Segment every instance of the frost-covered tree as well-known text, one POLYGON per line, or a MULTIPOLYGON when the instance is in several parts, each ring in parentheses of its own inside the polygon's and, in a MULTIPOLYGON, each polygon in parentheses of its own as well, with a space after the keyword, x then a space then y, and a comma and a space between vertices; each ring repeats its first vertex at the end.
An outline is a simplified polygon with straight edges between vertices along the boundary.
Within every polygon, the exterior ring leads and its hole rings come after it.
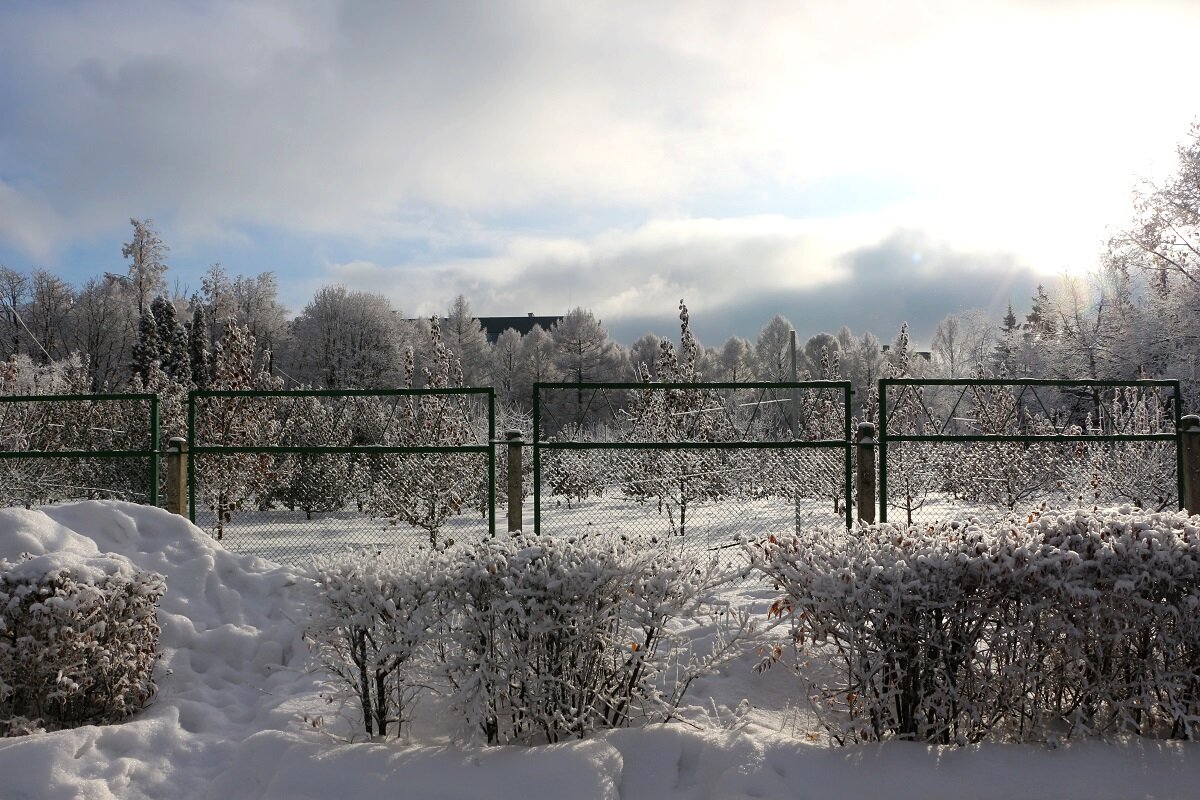
MULTIPOLYGON (((549 333, 555 344, 555 365, 559 380, 576 383, 612 382, 621 374, 621 354, 617 346, 609 337, 608 331, 591 312, 581 308, 574 308, 555 324, 549 333)), ((562 392, 558 398, 561 406, 555 409, 555 416, 563 422, 583 427, 595 421, 597 411, 587 408, 584 390, 579 390, 569 399, 562 392)))
POLYGON ((29 334, 33 341, 29 353, 36 359, 44 363, 62 359, 69 355, 68 343, 75 309, 76 294, 71 285, 64 280, 44 270, 36 270, 32 276, 29 301, 25 316, 29 334))
POLYGON ((522 337, 516 330, 509 328, 502 332, 494 345, 490 367, 491 385, 495 388, 497 399, 506 406, 520 405, 526 407, 530 401, 518 394, 521 385, 522 359, 522 337))
POLYGON ((753 345, 747 340, 738 336, 732 336, 721 346, 712 362, 714 370, 709 376, 713 381, 732 382, 746 382, 755 380, 756 363, 753 345))
POLYGON ((755 349, 758 366, 758 379, 764 381, 785 381, 790 379, 790 347, 791 331, 795 329, 791 322, 781 315, 775 315, 762 329, 756 341, 755 349))
POLYGON ((210 367, 209 343, 210 339, 208 320, 203 305, 196 305, 194 309, 191 322, 187 325, 189 365, 193 383, 197 389, 203 390, 209 387, 210 367))
POLYGON ((26 336, 23 323, 19 316, 26 302, 30 282, 28 276, 0 264, 0 331, 3 331, 3 339, 5 350, 5 357, 12 356, 22 352, 21 342, 26 336))
POLYGON ((573 382, 609 382, 619 375, 619 362, 615 343, 609 337, 608 331, 590 311, 577 307, 569 312, 551 328, 550 334, 555 346, 555 365, 562 380, 573 382))
POLYGON ((159 328, 152 308, 148 307, 141 314, 138 325, 138 336, 132 350, 131 374, 135 377, 140 378, 143 384, 148 380, 152 369, 161 368, 162 360, 162 344, 159 339, 159 328))
POLYGON ((456 298, 442 326, 442 334, 445 344, 458 359, 462 366, 464 385, 474 387, 487 385, 488 368, 491 357, 492 347, 489 343, 481 323, 474 317, 468 301, 465 296, 460 294, 456 298))
MULTIPOLYGON (((389 518, 393 524, 404 522, 424 530, 435 547, 443 546, 440 532, 447 519, 479 505, 486 492, 485 470, 480 468, 478 453, 404 453, 379 457, 367 509, 374 515, 389 518)), ((451 447, 467 445, 478 440, 470 408, 461 395, 445 394, 418 394, 400 397, 396 413, 389 411, 375 422, 372 436, 382 445, 417 447, 451 447)), ((430 325, 432 360, 422 369, 425 389, 461 388, 463 384, 460 364, 441 338, 440 324, 435 316, 430 325)), ((416 367, 413 351, 410 347, 405 354, 405 387, 416 388, 416 367)))
MULTIPOLYGON (((282 480, 279 462, 268 454, 240 453, 196 458, 198 500, 215 513, 214 533, 217 539, 222 539, 233 514, 265 498, 275 483, 282 480)), ((279 444, 280 426, 270 401, 265 399, 232 397, 228 398, 208 398, 199 403, 196 413, 196 443, 245 447, 272 446, 279 444)), ((283 381, 273 377, 259 366, 262 361, 255 340, 244 327, 231 319, 226 321, 223 333, 213 353, 210 390, 279 390, 283 381)))
MULTIPOLYGON (((285 483, 280 484, 274 497, 289 507, 302 509, 309 520, 315 512, 341 511, 363 493, 366 476, 365 465, 352 453, 298 453, 288 458, 285 483)), ((289 398, 280 420, 281 444, 288 446, 319 447, 345 447, 354 444, 357 421, 353 404, 345 402, 328 402, 312 395, 289 398)))
MULTIPOLYGON (((739 465, 731 463, 732 451, 723 449, 636 449, 623 460, 622 488, 628 497, 657 499, 660 512, 666 512, 672 533, 685 536, 688 510, 698 502, 717 499, 733 493, 737 486, 735 471, 739 465)), ((642 378, 649 388, 632 392, 627 409, 627 435, 632 442, 723 442, 737 437, 721 397, 714 390, 701 388, 655 388, 648 368, 643 367, 642 378)), ((687 307, 681 299, 679 307, 681 337, 678 353, 670 340, 661 340, 657 364, 658 380, 664 384, 694 384, 701 380, 696 368, 699 345, 690 328, 690 317, 687 307)))
POLYGON ((522 362, 523 368, 521 373, 520 392, 532 400, 532 391, 534 383, 556 381, 562 379, 555 362, 555 347, 553 338, 548 332, 536 324, 531 330, 522 337, 522 362))
MULTIPOLYGON (((278 286, 273 272, 264 272, 255 277, 241 276, 230 277, 220 263, 214 263, 202 277, 200 292, 192 297, 193 310, 202 307, 211 327, 214 322, 232 318, 248 330, 260 347, 273 353, 282 352, 288 336, 288 312, 277 300, 278 286)), ((209 330, 208 349, 215 345, 215 337, 220 334, 220 330, 209 330)))
MULTIPOLYGON (((890 506, 904 511, 908 523, 912 524, 915 513, 925 505, 931 492, 940 486, 941 464, 933 448, 921 442, 894 442, 889 445, 887 469, 889 494, 887 501, 890 506)), ((922 386, 903 385, 894 387, 889 399, 890 408, 879 408, 879 399, 876 388, 871 390, 866 407, 874 412, 888 415, 888 433, 898 435, 919 435, 925 433, 929 417, 922 386)), ((888 353, 885 378, 912 378, 908 326, 905 321, 888 353)))
POLYGON ((640 377, 642 373, 642 367, 645 366, 649 373, 652 380, 657 378, 657 366, 662 340, 657 335, 648 332, 636 340, 630 348, 630 355, 634 369, 640 377))
POLYGON ((293 322, 287 348, 280 358, 283 370, 298 382, 330 388, 393 388, 400 384, 404 349, 404 338, 398 314, 383 295, 350 290, 340 285, 321 287, 293 322))
POLYGON ((138 317, 121 282, 110 278, 89 280, 79 292, 73 316, 70 345, 71 351, 88 354, 92 373, 92 387, 94 391, 112 391, 122 387, 129 374, 132 348, 136 340, 138 317))
POLYGON ((128 276, 129 286, 135 300, 138 314, 143 314, 148 309, 151 298, 165 288, 164 276, 168 268, 165 260, 169 249, 162 240, 151 219, 140 220, 131 218, 130 223, 133 228, 132 239, 122 247, 122 257, 129 260, 128 276))
POLYGON ((192 381, 187 332, 179 320, 175 305, 163 295, 158 295, 152 302, 150 308, 152 318, 157 328, 157 339, 158 355, 163 371, 173 380, 185 386, 189 385, 192 381))

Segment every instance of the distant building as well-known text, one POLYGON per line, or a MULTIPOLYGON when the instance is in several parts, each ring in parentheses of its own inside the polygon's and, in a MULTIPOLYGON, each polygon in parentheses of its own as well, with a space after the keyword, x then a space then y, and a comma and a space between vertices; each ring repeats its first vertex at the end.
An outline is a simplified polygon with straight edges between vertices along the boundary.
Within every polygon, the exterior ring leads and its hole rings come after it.
MULTIPOLYGON (((915 357, 920 358, 928 362, 932 361, 932 355, 931 351, 923 351, 911 350, 910 353, 915 357)), ((881 348, 881 353, 886 354, 890 351, 891 344, 883 344, 881 348)))
POLYGON ((512 329, 523 336, 531 331, 535 326, 539 326, 548 332, 555 323, 562 320, 563 316, 536 316, 531 312, 524 316, 479 317, 478 320, 483 327, 488 341, 493 344, 505 330, 512 329))

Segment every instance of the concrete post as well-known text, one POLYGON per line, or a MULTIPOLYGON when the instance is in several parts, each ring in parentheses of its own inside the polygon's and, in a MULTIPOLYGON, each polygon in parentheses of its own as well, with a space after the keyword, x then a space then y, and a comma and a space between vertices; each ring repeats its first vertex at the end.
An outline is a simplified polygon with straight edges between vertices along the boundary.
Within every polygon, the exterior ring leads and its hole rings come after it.
POLYGON ((855 484, 858 519, 865 523, 873 524, 876 520, 875 425, 868 422, 858 424, 857 437, 857 463, 855 484))
POLYGON ((521 531, 523 526, 522 511, 522 466, 522 449, 523 443, 520 431, 506 431, 505 436, 508 445, 507 458, 508 532, 521 531))
POLYGON ((166 501, 166 509, 172 513, 188 517, 188 449, 187 440, 182 437, 172 437, 169 441, 167 452, 166 501))
POLYGON ((1181 476, 1180 485, 1182 493, 1180 499, 1181 507, 1191 514, 1200 513, 1200 415, 1186 415, 1181 418, 1179 433, 1180 461, 1181 476))

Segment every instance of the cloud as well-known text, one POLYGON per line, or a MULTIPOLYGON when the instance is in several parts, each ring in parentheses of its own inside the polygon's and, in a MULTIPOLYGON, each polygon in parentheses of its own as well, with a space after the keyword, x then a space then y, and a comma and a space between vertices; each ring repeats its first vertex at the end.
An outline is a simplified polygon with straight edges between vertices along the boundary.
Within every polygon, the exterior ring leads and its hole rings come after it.
POLYGON ((657 220, 633 229, 613 229, 586 239, 521 237, 490 254, 446 261, 388 266, 361 261, 329 265, 325 280, 384 294, 408 315, 444 313, 455 295, 464 293, 479 316, 562 313, 577 305, 592 309, 618 340, 629 343, 648 330, 667 335, 674 331, 677 301, 687 299, 698 335, 710 345, 736 334, 752 338, 773 314, 784 313, 804 337, 846 325, 888 337, 906 320, 912 322, 917 341, 928 341, 935 323, 948 313, 977 306, 1001 312, 1009 301, 1021 308, 1039 281, 1048 281, 1011 253, 971 251, 914 229, 883 231, 867 246, 854 244, 883 223, 864 217, 823 220, 799 220, 776 216, 750 218, 657 220))
MULTIPOLYGON (((1093 12, 1080 5, 1018 2, 819 3, 769 2, 734 8, 725 3, 636 4, 539 2, 426 4, 293 2, 113 2, 15 5, 0 11, 0 175, 6 185, 6 208, 40 209, 0 229, 5 241, 29 250, 118 230, 129 216, 151 216, 185 236, 228 238, 233 230, 265 226, 306 236, 349 236, 367 243, 404 236, 457 237, 478 218, 512 213, 534 221, 553 213, 580 218, 616 209, 648 219, 697 216, 697 208, 731 195, 756 198, 761 209, 848 175, 893 174, 922 193, 923 226, 974 230, 988 240, 1019 240, 1022 252, 1040 250, 1059 263, 1091 254, 1099 225, 1125 200, 1139 152, 1168 150, 1193 112, 1176 102, 1189 88, 1189 24, 1198 11, 1169 3, 1113 3, 1093 12), (1120 109, 1136 97, 1136 113, 1120 109)), ((551 233, 578 236, 569 223, 551 233)))

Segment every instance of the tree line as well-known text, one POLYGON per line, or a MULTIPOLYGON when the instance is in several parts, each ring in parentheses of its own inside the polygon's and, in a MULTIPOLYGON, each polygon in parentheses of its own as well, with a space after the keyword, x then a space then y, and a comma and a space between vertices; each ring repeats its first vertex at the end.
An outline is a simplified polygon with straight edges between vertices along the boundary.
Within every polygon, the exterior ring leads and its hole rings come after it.
MULTIPOLYGON (((287 386, 326 388, 385 388, 403 385, 407 350, 411 348, 418 368, 432 357, 429 320, 409 320, 382 295, 335 285, 322 287, 294 317, 279 301, 275 275, 231 276, 217 263, 204 274, 199 291, 188 294, 167 288, 169 250, 150 219, 133 219, 131 239, 122 248, 127 270, 93 278, 78 288, 42 269, 27 274, 0 265, 0 341, 13 369, 31 374, 30 383, 52 384, 55 365, 70 364, 92 391, 119 391, 152 384, 157 371, 177 385, 203 388, 211 382, 224 328, 233 323, 253 342, 255 366, 287 386)), ((1200 316, 1194 312, 1200 289, 1200 126, 1194 126, 1178 151, 1178 170, 1168 181, 1137 188, 1131 222, 1112 236, 1091 273, 1036 290, 1025 315, 1012 308, 998 321, 979 309, 952 313, 938 323, 925 358, 911 359, 910 374, 959 378, 977 376, 1118 379, 1168 377, 1181 379, 1189 408, 1197 400, 1196 343, 1200 335, 1200 316)), ((573 308, 548 330, 537 327, 523 335, 510 328, 490 343, 467 298, 458 296, 440 323, 443 340, 462 365, 464 386, 495 386, 499 400, 516 409, 528 408, 535 381, 598 382, 654 379, 661 337, 649 332, 627 347, 613 341, 600 320, 586 308, 573 308)), ((797 326, 781 314, 767 321, 754 341, 734 335, 718 346, 697 345, 695 374, 706 381, 769 381, 790 379, 789 333, 797 326)), ((888 368, 888 350, 899 342, 843 327, 835 333, 818 333, 799 345, 798 377, 850 379, 860 399, 888 368)))

